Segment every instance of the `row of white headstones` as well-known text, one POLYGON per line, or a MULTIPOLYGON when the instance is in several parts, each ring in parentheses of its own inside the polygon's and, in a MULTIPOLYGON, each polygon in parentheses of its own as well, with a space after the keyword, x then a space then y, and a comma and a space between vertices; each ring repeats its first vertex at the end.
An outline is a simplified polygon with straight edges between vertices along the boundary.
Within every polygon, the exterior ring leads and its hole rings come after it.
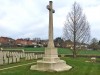
POLYGON ((13 50, 15 51, 10 50, 12 51, 8 50, 10 51, 6 50, 0 50, 0 65, 8 64, 12 63, 16 63, 21 61, 21 59, 29 60, 41 58, 43 57, 43 53, 38 53, 30 52, 26 51, 28 52, 19 51, 15 50, 17 51, 13 50))

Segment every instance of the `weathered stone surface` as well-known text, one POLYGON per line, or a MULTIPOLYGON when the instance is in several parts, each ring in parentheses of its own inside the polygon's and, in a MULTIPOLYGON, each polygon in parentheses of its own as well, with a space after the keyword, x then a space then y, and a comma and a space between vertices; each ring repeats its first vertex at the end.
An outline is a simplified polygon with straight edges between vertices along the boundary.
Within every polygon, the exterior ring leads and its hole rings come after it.
POLYGON ((0 53, 0 65, 3 65, 3 54, 1 50, 0 53))
POLYGON ((48 11, 49 9, 49 37, 48 46, 45 50, 45 52, 44 56, 42 60, 38 60, 37 63, 37 65, 32 65, 30 69, 32 70, 47 71, 63 71, 71 69, 72 67, 66 64, 67 63, 63 60, 60 60, 60 58, 58 56, 57 48, 54 47, 53 36, 53 17, 54 9, 52 9, 52 1, 50 1, 48 6, 47 7, 48 11))
POLYGON ((46 52, 45 52, 46 53, 42 60, 39 60, 37 61, 37 65, 32 65, 31 68, 30 68, 31 70, 39 70, 39 71, 65 71, 65 70, 68 70, 71 69, 72 67, 66 64, 66 62, 64 60, 60 60, 60 58, 58 57, 58 55, 55 54, 56 53, 57 49, 55 48, 54 49, 51 48, 51 50, 50 49, 47 50, 47 49, 45 50, 46 52), (55 51, 53 54, 53 51, 55 51), (51 52, 50 52, 51 51, 51 52))

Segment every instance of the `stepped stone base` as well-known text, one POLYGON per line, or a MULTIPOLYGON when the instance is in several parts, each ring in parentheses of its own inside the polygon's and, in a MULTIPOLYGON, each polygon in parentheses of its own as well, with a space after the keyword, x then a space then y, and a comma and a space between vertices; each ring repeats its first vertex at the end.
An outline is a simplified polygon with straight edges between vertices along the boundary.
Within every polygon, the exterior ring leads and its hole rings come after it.
POLYGON ((60 72, 58 71, 63 71, 71 69, 72 67, 66 64, 66 62, 62 60, 60 60, 57 62, 48 62, 40 60, 41 61, 37 61, 37 65, 30 66, 32 67, 29 69, 33 70, 46 71, 51 71, 49 72, 55 71, 60 72))
POLYGON ((45 57, 44 55, 43 60, 39 60, 37 61, 37 65, 32 65, 30 69, 30 70, 34 70, 45 71, 51 71, 49 72, 54 71, 59 71, 57 72, 62 71, 63 71, 71 69, 72 67, 66 64, 67 63, 63 60, 60 60, 59 56, 58 58, 57 49, 55 48, 52 49, 48 48, 50 49, 46 48, 45 53, 45 57))

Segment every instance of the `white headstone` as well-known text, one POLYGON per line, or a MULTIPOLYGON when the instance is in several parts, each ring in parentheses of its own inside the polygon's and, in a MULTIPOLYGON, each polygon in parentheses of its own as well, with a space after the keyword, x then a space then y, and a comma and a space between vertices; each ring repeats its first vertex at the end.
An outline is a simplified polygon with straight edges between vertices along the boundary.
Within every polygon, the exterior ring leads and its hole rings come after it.
POLYGON ((3 54, 1 50, 0 53, 0 65, 3 65, 3 54))

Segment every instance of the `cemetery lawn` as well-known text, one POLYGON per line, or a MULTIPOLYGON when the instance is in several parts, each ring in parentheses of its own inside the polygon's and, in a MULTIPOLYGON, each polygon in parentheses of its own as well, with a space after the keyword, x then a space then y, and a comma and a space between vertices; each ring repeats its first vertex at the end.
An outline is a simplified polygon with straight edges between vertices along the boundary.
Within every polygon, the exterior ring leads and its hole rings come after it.
MULTIPOLYGON (((100 56, 100 50, 79 50, 78 53, 78 55, 93 55, 100 56)), ((34 48, 26 48, 23 47, 19 48, 6 48, 9 49, 13 49, 11 50, 16 49, 24 49, 26 51, 39 51, 37 52, 42 51, 46 50, 45 49, 44 47, 34 48)), ((72 55, 72 51, 70 49, 62 48, 58 48, 58 52, 59 54, 63 54, 72 55)), ((4 49, 6 49, 5 47, 4 49)))
POLYGON ((20 62, 8 64, 0 65, 0 69, 11 67, 15 66, 20 65, 31 63, 33 62, 36 63, 36 60, 29 60, 21 59, 21 61, 20 62))
POLYGON ((67 63, 68 64, 72 66, 73 68, 71 70, 62 72, 46 72, 34 71, 30 70, 30 66, 32 65, 27 65, 15 68, 6 70, 0 71, 0 75, 100 75, 100 58, 97 59, 98 62, 93 62, 95 63, 91 62, 84 62, 91 59, 90 58, 86 58, 80 57, 73 59, 75 58, 67 57, 63 57, 65 58, 60 58, 66 61, 67 63))

